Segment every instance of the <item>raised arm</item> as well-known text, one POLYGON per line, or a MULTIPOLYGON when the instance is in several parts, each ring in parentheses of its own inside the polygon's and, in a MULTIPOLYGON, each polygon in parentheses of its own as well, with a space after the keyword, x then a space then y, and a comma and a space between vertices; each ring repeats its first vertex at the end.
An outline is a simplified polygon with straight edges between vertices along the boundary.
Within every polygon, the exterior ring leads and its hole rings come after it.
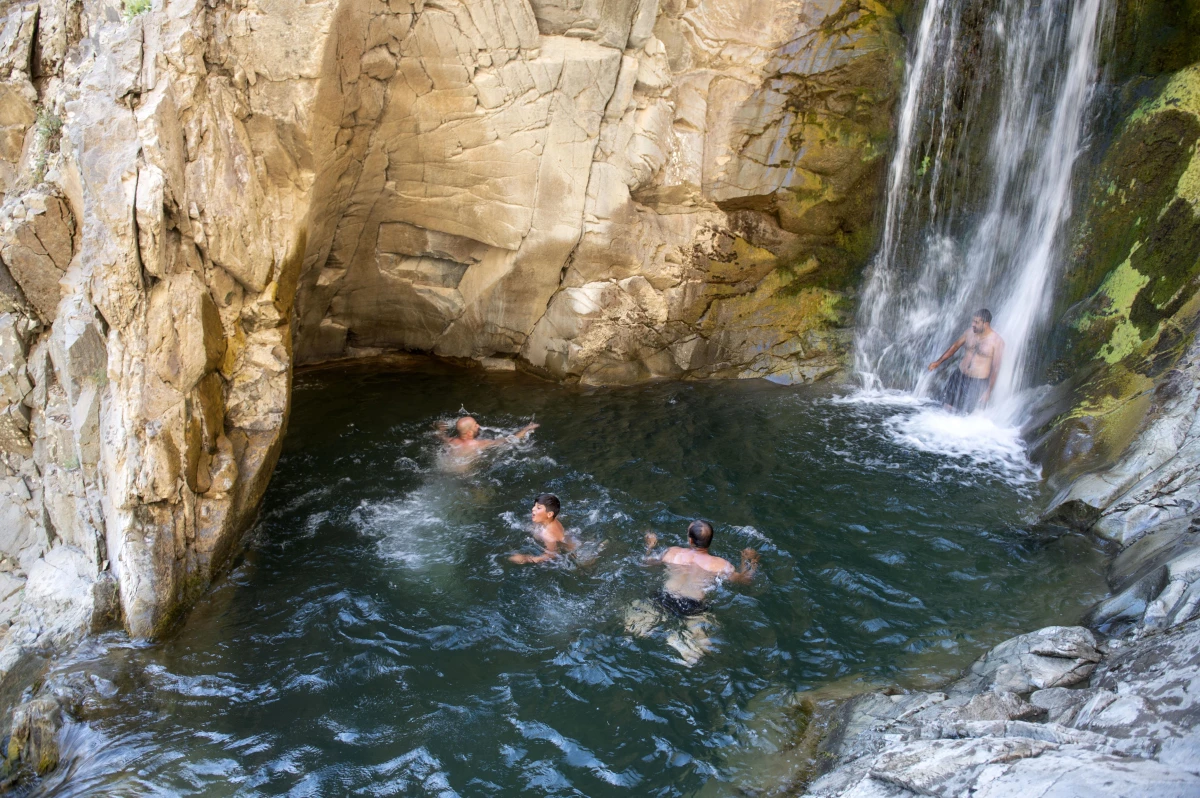
POLYGON ((530 434, 540 426, 538 423, 530 423, 514 434, 511 437, 518 440, 522 439, 530 434))
POLYGON ((753 578, 757 572, 758 566, 758 554, 751 548, 746 548, 741 553, 742 559, 740 569, 728 575, 729 581, 737 583, 749 583, 753 578))
POLYGON ((439 440, 443 443, 447 443, 450 441, 450 437, 447 433, 448 423, 442 419, 434 423, 435 433, 439 440))
POLYGON ((951 357, 964 345, 966 338, 966 332, 964 332, 939 358, 929 365, 928 370, 932 371, 936 370, 939 366, 951 357))

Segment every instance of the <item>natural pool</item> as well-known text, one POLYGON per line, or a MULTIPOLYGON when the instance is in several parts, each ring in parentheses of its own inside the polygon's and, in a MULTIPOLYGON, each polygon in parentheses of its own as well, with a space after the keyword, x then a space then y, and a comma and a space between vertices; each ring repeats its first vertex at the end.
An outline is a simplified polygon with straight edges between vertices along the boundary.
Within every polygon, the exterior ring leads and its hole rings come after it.
POLYGON ((1049 540, 1022 531, 1042 500, 1041 487, 1013 456, 931 452, 913 433, 920 408, 840 398, 832 389, 785 388, 764 382, 678 383, 598 390, 554 386, 520 375, 487 375, 427 363, 407 369, 328 368, 298 375, 286 446, 247 551, 169 641, 144 647, 112 634, 88 647, 70 667, 91 674, 100 694, 88 700, 86 723, 67 727, 63 768, 33 791, 45 795, 719 795, 760 778, 770 753, 788 733, 785 707, 792 693, 854 682, 919 686, 945 677, 1003 638, 1050 623, 1071 621, 1103 593, 1103 555, 1090 540, 1071 535, 1049 540), (677 544, 693 516, 716 522, 714 553, 734 559, 746 545, 759 549, 763 568, 752 586, 720 589, 714 601, 718 650, 688 668, 664 642, 670 624, 648 639, 630 638, 622 626, 625 608, 655 590, 662 574, 641 564, 645 529, 677 544), (432 421, 453 417, 461 406, 489 427, 510 430, 534 417, 541 425, 530 442, 497 451, 464 476, 439 471, 432 421), (563 498, 563 522, 600 556, 591 562, 519 567, 505 560, 514 551, 534 551, 525 522, 533 495, 548 489, 563 498))

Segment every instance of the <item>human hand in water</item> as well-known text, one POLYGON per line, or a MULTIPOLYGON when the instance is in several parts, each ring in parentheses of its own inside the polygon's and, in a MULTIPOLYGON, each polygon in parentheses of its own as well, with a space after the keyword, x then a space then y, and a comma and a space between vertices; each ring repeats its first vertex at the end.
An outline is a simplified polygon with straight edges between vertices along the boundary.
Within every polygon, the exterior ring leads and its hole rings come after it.
POLYGON ((751 548, 747 548, 741 551, 742 561, 757 564, 759 560, 757 552, 751 548))
POLYGON ((532 555, 516 554, 511 556, 507 559, 514 563, 521 564, 529 563, 533 559, 532 555))
POLYGON ((647 550, 652 549, 658 544, 658 539, 655 533, 651 532, 645 532, 644 538, 647 550))
POLYGON ((929 364, 928 369, 928 370, 932 372, 933 371, 940 365, 940 362, 936 361, 934 362, 929 364))
POLYGON ((518 438, 524 437, 536 429, 541 425, 535 422, 527 425, 518 432, 517 435, 518 438))

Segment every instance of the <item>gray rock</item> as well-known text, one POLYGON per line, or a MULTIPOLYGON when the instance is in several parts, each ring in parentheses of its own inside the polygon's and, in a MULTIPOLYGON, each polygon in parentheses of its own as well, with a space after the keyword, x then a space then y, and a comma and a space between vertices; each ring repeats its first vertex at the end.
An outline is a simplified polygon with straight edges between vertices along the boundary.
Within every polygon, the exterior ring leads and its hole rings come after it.
POLYGON ((1091 610, 1084 622, 1103 631, 1121 624, 1133 624, 1141 620, 1151 600, 1159 594, 1166 585, 1167 573, 1165 566, 1158 566, 1117 595, 1104 600, 1091 610))
POLYGON ((1029 720, 1040 718, 1046 715, 1045 709, 1023 699, 1013 692, 987 692, 973 696, 965 705, 948 707, 940 714, 939 721, 953 723, 957 722, 1029 720))
POLYGON ((1053 723, 1070 724, 1081 707, 1094 695, 1094 691, 1086 689, 1074 689, 1059 687, 1055 687, 1036 691, 1030 695, 1030 703, 1046 711, 1046 720, 1053 723))
POLYGON ((1006 798, 1050 797, 1127 798, 1131 796, 1194 797, 1200 789, 1200 779, 1191 773, 1150 760, 1125 758, 1099 752, 1082 745, 1062 745, 1026 738, 983 738, 978 739, 921 741, 898 746, 877 757, 868 778, 900 787, 918 795, 1006 798))
POLYGON ((1088 677, 1100 659, 1095 636, 1086 628, 1053 626, 1007 640, 995 647, 973 664, 964 678, 950 687, 952 692, 973 693, 987 690, 1022 694, 1050 687, 1065 687, 1080 683, 1088 677))
POLYGON ((1157 568, 1164 565, 1186 548, 1200 544, 1200 532, 1189 527, 1191 519, 1183 518, 1170 521, 1157 527, 1119 553, 1110 564, 1107 579, 1114 592, 1121 592, 1157 568))
POLYGON ((1181 603, 1192 584, 1182 579, 1175 579, 1170 581, 1160 594, 1149 604, 1143 617, 1143 629, 1150 631, 1161 631, 1168 626, 1175 611, 1181 603))

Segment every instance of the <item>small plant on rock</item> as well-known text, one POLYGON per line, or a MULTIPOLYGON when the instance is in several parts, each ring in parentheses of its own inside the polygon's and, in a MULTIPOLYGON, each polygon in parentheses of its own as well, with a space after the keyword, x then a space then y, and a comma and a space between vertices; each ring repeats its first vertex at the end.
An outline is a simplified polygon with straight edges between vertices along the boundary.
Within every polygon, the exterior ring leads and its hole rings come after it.
POLYGON ((36 136, 34 146, 32 185, 38 185, 44 180, 49 154, 57 150, 63 124, 63 120, 47 108, 41 107, 37 110, 36 129, 36 136))
POLYGON ((124 0, 124 15, 127 20, 150 10, 152 0, 124 0))

